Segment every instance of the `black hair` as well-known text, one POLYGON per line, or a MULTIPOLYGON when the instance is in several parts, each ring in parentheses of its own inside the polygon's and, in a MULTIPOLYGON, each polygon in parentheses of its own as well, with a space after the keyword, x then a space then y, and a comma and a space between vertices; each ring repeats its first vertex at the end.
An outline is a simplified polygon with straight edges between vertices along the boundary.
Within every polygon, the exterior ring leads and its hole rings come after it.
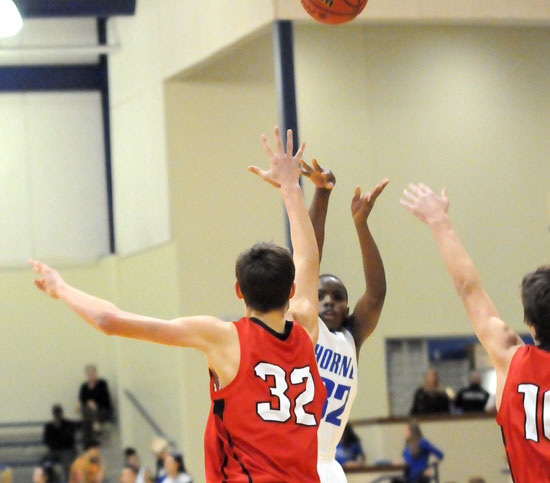
POLYGON ((260 242, 240 254, 236 263, 236 277, 245 302, 248 307, 263 312, 284 308, 288 302, 295 275, 295 267, 291 254, 287 249, 268 242, 260 242))
POLYGON ((130 456, 136 455, 137 453, 134 447, 128 447, 124 449, 124 454, 126 458, 130 456))
POLYGON ((54 417, 63 415, 63 407, 59 404, 55 404, 52 408, 52 413, 54 417))
POLYGON ((100 442, 94 439, 89 439, 91 440, 87 440, 84 444, 84 450, 86 451, 92 448, 100 448, 100 442))
POLYGON ((334 274, 326 273, 324 274, 322 274, 319 276, 319 280, 326 278, 333 278, 340 282, 344 290, 347 303, 349 300, 347 289, 345 285, 341 279, 335 275, 334 274))
POLYGON ((360 440, 358 436, 349 423, 347 423, 345 427, 344 431, 342 435, 341 442, 344 447, 348 447, 352 445, 353 443, 360 442, 360 440))
POLYGON ((542 266, 524 276, 521 285, 521 292, 524 311, 524 318, 527 325, 533 327, 535 331, 537 345, 550 352, 550 265, 546 266, 542 266))
POLYGON ((183 454, 179 452, 172 452, 170 455, 173 457, 177 465, 177 470, 178 474, 181 473, 185 473, 187 472, 184 461, 183 456, 183 454))

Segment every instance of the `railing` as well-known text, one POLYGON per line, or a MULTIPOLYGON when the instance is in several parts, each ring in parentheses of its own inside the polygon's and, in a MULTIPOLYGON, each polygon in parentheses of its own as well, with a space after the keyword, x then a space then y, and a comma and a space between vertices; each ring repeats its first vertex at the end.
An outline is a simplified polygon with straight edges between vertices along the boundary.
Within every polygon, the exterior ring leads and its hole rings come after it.
POLYGON ((132 404, 137 411, 149 425, 154 432, 158 435, 166 439, 171 446, 177 446, 175 442, 170 438, 166 434, 159 425, 153 418, 150 414, 139 401, 135 395, 128 389, 124 389, 124 393, 128 399, 132 404))
POLYGON ((494 419, 496 415, 496 412, 493 411, 489 412, 474 412, 458 414, 450 414, 442 413, 426 415, 402 416, 368 418, 352 420, 349 423, 353 426, 384 425, 387 424, 408 423, 412 418, 419 422, 446 422, 472 420, 477 420, 494 419))

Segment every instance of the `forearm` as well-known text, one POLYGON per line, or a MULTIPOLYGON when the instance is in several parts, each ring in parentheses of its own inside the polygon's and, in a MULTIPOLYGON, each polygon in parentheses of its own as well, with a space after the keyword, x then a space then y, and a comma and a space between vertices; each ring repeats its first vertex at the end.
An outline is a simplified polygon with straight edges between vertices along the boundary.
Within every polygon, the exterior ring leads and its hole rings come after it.
POLYGON ((319 254, 312 224, 308 214, 300 186, 297 184, 281 189, 283 199, 288 215, 290 227, 291 237, 294 253, 294 258, 307 264, 310 269, 317 272, 314 279, 318 278, 319 264, 319 254))
POLYGON ((95 328, 105 332, 106 324, 110 314, 117 310, 117 307, 112 303, 102 299, 92 296, 74 288, 69 285, 65 284, 57 290, 58 298, 66 303, 74 312, 95 328))
POLYGON ((450 275, 454 285, 459 295, 463 298, 469 294, 475 288, 481 285, 479 274, 469 255, 454 230, 448 217, 446 217, 435 222, 430 225, 436 243, 443 261, 450 275))
POLYGON ((321 261, 324 243, 326 216, 327 216, 329 200, 332 190, 317 187, 315 190, 313 199, 309 211, 309 216, 312 222, 319 253, 319 258, 321 261))
POLYGON ((356 229, 360 246, 365 284, 365 295, 369 307, 382 307, 385 298, 386 290, 386 282, 384 265, 378 248, 367 224, 356 224, 356 229))

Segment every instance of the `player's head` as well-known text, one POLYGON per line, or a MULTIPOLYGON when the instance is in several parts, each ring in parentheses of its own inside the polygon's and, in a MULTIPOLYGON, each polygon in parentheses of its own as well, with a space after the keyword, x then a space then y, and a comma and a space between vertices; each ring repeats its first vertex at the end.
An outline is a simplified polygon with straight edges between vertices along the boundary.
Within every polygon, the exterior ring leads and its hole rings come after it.
POLYGON ((294 285, 295 267, 291 254, 287 249, 268 242, 261 242, 241 253, 236 261, 236 287, 237 295, 244 300, 247 307, 264 313, 276 310, 286 310, 288 303, 294 292, 294 285))
POLYGON ((319 277, 318 287, 319 301, 319 316, 330 330, 338 330, 342 328, 349 314, 348 299, 348 294, 346 288, 341 280, 333 274, 324 274, 319 277))
POLYGON ((525 323, 532 329, 536 343, 540 346, 550 350, 550 265, 538 267, 536 270, 525 275, 522 281, 521 288, 525 323))

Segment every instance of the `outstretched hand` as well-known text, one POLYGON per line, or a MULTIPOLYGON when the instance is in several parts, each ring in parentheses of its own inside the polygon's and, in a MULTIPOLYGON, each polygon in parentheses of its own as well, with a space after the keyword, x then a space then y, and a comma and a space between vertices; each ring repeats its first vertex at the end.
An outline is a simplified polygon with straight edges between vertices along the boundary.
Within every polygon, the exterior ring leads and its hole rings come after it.
POLYGON ((42 277, 34 280, 34 284, 42 291, 54 299, 58 298, 58 291, 64 282, 58 272, 47 265, 34 259, 28 259, 29 262, 37 273, 42 277))
POLYGON ((258 175, 265 181, 277 188, 287 187, 294 184, 298 184, 300 173, 300 160, 305 148, 305 144, 303 141, 296 153, 293 157, 293 136, 291 128, 287 132, 287 147, 285 152, 279 129, 275 126, 276 153, 273 150, 264 134, 261 138, 264 149, 270 160, 270 166, 269 170, 263 170, 255 166, 249 166, 248 170, 253 173, 258 175))
POLYGON ((449 205, 446 189, 443 189, 440 196, 436 194, 427 186, 422 183, 416 184, 411 183, 404 191, 404 195, 399 203, 406 208, 422 221, 430 225, 447 217, 449 205))
POLYGON ((325 170, 320 166, 315 158, 313 158, 312 161, 313 168, 307 164, 304 160, 300 160, 301 168, 301 174, 309 178, 317 188, 332 190, 335 185, 336 181, 335 175, 333 174, 331 170, 325 170))
POLYGON ((377 198, 382 192, 389 182, 388 177, 382 180, 370 191, 361 196, 361 190, 359 186, 356 187, 353 199, 352 198, 351 209, 354 222, 357 225, 361 225, 366 224, 368 218, 377 198))

